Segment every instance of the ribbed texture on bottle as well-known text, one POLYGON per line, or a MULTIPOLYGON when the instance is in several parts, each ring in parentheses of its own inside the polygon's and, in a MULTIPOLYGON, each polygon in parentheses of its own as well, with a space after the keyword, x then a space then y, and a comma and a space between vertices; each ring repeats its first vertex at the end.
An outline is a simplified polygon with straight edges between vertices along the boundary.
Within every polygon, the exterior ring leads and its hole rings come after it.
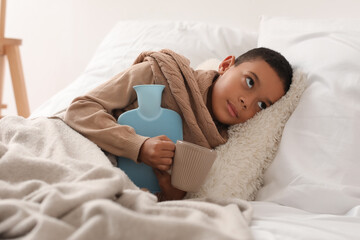
POLYGON ((216 158, 216 152, 212 150, 190 143, 182 141, 178 141, 176 145, 176 149, 174 158, 174 162, 172 170, 172 185, 177 188, 189 192, 193 192, 198 191, 201 186, 204 182, 206 177, 210 170, 216 158))

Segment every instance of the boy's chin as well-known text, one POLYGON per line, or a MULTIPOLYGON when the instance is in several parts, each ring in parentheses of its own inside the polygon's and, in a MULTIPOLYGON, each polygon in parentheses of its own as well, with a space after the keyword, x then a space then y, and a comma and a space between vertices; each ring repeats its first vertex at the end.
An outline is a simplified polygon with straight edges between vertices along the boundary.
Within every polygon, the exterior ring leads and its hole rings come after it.
POLYGON ((217 121, 224 125, 229 126, 239 124, 244 123, 248 120, 243 120, 237 119, 239 120, 229 119, 225 119, 227 120, 217 121))

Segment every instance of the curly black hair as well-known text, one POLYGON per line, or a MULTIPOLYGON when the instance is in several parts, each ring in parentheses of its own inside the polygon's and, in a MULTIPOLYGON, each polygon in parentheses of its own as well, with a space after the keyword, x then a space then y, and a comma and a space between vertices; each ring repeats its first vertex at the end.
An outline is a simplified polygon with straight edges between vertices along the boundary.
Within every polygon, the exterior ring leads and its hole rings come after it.
POLYGON ((235 67, 242 63, 252 61, 257 59, 261 59, 268 63, 272 69, 276 72, 282 81, 285 93, 288 91, 292 82, 293 70, 290 64, 285 57, 278 52, 268 48, 262 47, 258 48, 255 48, 248 51, 236 58, 235 63, 235 67))

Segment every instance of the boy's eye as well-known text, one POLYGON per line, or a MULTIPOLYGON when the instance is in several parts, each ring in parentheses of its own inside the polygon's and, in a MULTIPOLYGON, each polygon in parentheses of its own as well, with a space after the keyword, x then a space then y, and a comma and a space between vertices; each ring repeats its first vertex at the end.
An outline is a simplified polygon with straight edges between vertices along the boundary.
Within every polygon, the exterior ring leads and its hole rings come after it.
POLYGON ((261 110, 263 110, 267 108, 266 104, 263 102, 258 102, 258 106, 259 106, 261 110))
POLYGON ((249 88, 252 88, 254 84, 254 82, 252 78, 248 77, 246 77, 246 82, 249 88))

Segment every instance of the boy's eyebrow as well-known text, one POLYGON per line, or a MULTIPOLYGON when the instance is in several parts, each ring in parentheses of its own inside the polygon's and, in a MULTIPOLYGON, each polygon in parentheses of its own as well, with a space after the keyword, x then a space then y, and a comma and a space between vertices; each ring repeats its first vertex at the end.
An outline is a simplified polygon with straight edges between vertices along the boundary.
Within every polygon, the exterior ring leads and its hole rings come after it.
POLYGON ((248 72, 252 74, 250 75, 253 75, 254 78, 259 85, 260 83, 258 76, 254 73, 255 72, 250 71, 248 72))
MULTIPOLYGON (((248 72, 252 75, 253 75, 254 78, 258 85, 261 85, 261 83, 258 77, 254 72, 250 71, 248 72)), ((265 100, 268 105, 269 106, 273 105, 273 103, 270 99, 266 98, 265 100)))
POLYGON ((271 100, 267 99, 264 100, 267 102, 268 106, 274 105, 273 104, 273 102, 271 100))

